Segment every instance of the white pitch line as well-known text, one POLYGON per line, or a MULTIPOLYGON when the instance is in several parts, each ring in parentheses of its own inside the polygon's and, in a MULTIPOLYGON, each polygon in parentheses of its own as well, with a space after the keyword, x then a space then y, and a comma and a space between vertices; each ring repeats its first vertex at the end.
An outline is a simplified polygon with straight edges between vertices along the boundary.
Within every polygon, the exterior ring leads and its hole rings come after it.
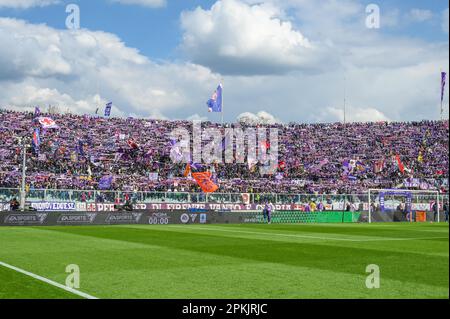
POLYGON ((220 231, 224 232, 243 233, 249 234, 266 235, 273 235, 286 237, 290 237, 305 238, 312 239, 331 240, 352 241, 359 241, 359 240, 343 238, 324 237, 314 236, 308 236, 293 234, 286 234, 274 233, 270 232, 270 233, 261 232, 243 231, 239 230, 221 229, 217 227, 212 228, 208 228, 203 226, 199 227, 179 226, 168 226, 171 228, 186 228, 196 230, 205 230, 220 231))
POLYGON ((347 238, 325 237, 313 236, 309 236, 293 234, 285 234, 270 232, 269 233, 265 232, 257 232, 237 230, 223 229, 216 227, 212 228, 203 226, 197 227, 191 227, 186 225, 184 226, 175 226, 171 225, 170 228, 186 228, 196 230, 204 230, 217 231, 239 233, 251 234, 262 235, 272 235, 286 237, 304 238, 311 239, 329 240, 344 241, 358 242, 375 241, 405 241, 412 240, 435 239, 446 239, 449 237, 422 237, 400 238, 392 238, 388 237, 384 238, 355 239, 347 238))
POLYGON ((406 241, 423 240, 442 239, 448 239, 448 237, 409 237, 411 238, 406 237, 402 238, 397 238, 387 237, 385 238, 373 238, 369 239, 355 240, 356 241, 366 242, 375 241, 406 241))
POLYGON ((0 265, 28 276, 41 281, 69 292, 87 299, 99 299, 95 297, 88 294, 69 287, 63 285, 51 280, 46 278, 27 271, 16 267, 5 263, 0 261, 0 265))

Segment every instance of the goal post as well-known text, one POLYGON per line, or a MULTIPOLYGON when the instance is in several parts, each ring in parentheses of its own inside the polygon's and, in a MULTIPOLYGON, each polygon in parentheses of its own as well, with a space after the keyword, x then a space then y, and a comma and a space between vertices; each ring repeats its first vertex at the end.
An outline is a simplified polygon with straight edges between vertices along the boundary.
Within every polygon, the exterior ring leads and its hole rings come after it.
POLYGON ((369 223, 376 222, 420 222, 431 221, 440 222, 441 218, 440 214, 442 205, 439 191, 421 190, 389 189, 368 189, 368 219, 369 223))

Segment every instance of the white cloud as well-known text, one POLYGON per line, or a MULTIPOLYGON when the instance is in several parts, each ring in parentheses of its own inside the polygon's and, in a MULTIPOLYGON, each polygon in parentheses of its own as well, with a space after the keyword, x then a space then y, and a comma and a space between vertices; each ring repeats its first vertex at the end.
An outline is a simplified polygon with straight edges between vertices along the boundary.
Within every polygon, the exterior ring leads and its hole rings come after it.
POLYGON ((249 112, 245 112, 241 114, 237 117, 237 121, 241 123, 245 123, 248 125, 267 124, 271 124, 282 123, 282 121, 276 118, 271 114, 265 111, 261 111, 256 114, 249 112))
POLYGON ((381 17, 381 26, 382 28, 387 27, 397 27, 401 23, 401 19, 400 10, 398 9, 390 9, 383 13, 381 17))
MULTIPOLYGON (((347 102, 360 114, 365 110, 375 118, 386 118, 397 121, 431 119, 439 119, 439 106, 437 102, 440 69, 448 70, 448 42, 437 42, 421 40, 403 35, 395 36, 374 30, 367 29, 364 24, 365 8, 359 1, 345 1, 347 10, 339 10, 341 1, 323 0, 319 7, 316 2, 307 1, 287 0, 280 2, 284 9, 296 16, 305 35, 317 43, 329 43, 334 49, 329 58, 339 59, 341 65, 334 69, 329 69, 317 74, 307 74, 295 72, 282 76, 259 76, 250 78, 234 77, 232 86, 229 78, 227 87, 235 97, 234 101, 241 106, 246 105, 245 110, 254 113, 263 105, 265 109, 286 121, 315 122, 334 121, 344 117, 324 111, 329 107, 341 110, 344 96, 344 77, 347 77, 347 102)), ((357 120, 364 120, 363 115, 358 115, 357 120)), ((232 104, 228 97, 228 105, 232 104)))
MULTIPOLYGON (((92 113, 97 106, 102 106, 109 102, 105 99, 103 99, 98 95, 86 96, 85 99, 75 100, 68 94, 59 92, 57 89, 41 88, 35 87, 31 85, 11 84, 6 86, 7 88, 10 99, 9 107, 13 109, 33 111, 36 105, 41 106, 44 111, 46 106, 57 106, 62 113, 68 111, 83 114, 92 113)), ((115 106, 113 106, 113 112, 115 116, 126 116, 123 112, 115 106)))
POLYGON ((344 109, 342 108, 328 107, 330 108, 326 108, 324 116, 328 118, 330 116, 337 122, 343 122, 345 118, 347 123, 352 122, 371 122, 390 121, 390 119, 384 114, 378 110, 374 108, 369 107, 365 108, 348 107, 344 116, 344 109))
POLYGON ((11 8, 27 9, 33 7, 42 7, 59 3, 61 1, 57 0, 0 0, 0 9, 4 7, 11 8))
POLYGON ((60 35, 55 32, 49 37, 46 36, 47 27, 39 25, 34 27, 34 33, 27 33, 32 29, 26 27, 26 24, 13 19, 1 19, 0 30, 0 37, 3 49, 0 55, 0 79, 5 78, 18 78, 30 76, 40 77, 61 76, 67 75, 72 72, 72 68, 67 59, 63 59, 61 49, 57 46, 61 40, 60 35), (18 30, 13 29, 18 28, 18 30))
POLYGON ((202 98, 210 94, 208 84, 217 82, 218 78, 207 69, 197 65, 186 63, 155 63, 139 53, 136 49, 126 47, 118 37, 110 33, 81 30, 74 32, 67 30, 57 30, 47 26, 30 24, 20 20, 0 18, 0 43, 5 44, 0 53, 0 106, 28 107, 35 104, 45 103, 45 97, 56 103, 64 104, 75 112, 85 113, 90 102, 91 112, 96 106, 90 98, 99 92, 104 100, 111 100, 125 113, 139 113, 143 116, 151 116, 157 118, 164 118, 175 113, 186 117, 192 114, 192 109, 185 108, 186 103, 201 105, 202 98), (20 87, 27 88, 26 93, 21 92, 20 87))
MULTIPOLYGON (((448 71, 448 42, 427 41, 367 29, 364 24, 365 8, 359 0, 322 0, 321 5, 307 0, 264 0, 256 6, 262 12, 271 12, 282 21, 292 21, 287 36, 299 28, 313 46, 335 65, 316 72, 305 72, 303 67, 288 67, 275 58, 266 63, 269 67, 257 60, 250 69, 245 63, 250 58, 239 56, 230 58, 221 66, 230 71, 222 75, 213 73, 204 60, 202 65, 177 61, 156 63, 135 49, 128 47, 114 34, 84 30, 76 32, 60 30, 13 19, 0 19, 0 106, 25 107, 31 108, 36 104, 63 104, 80 113, 94 111, 98 104, 112 100, 116 107, 114 114, 134 115, 145 117, 220 121, 220 115, 207 113, 206 101, 222 78, 224 82, 225 106, 225 120, 233 122, 240 113, 247 112, 255 116, 263 109, 284 122, 324 122, 340 120, 343 101, 344 75, 347 79, 348 119, 359 121, 377 119, 399 121, 439 118, 440 70, 448 71), (101 102, 93 101, 97 93, 101 102), (286 12, 296 19, 290 20, 286 12)), ((230 28, 224 28, 224 43, 235 42, 245 48, 245 43, 236 42, 230 28)), ((212 40, 204 46, 221 47, 220 39, 212 40)), ((210 30, 207 18, 204 24, 192 28, 210 30)), ((253 8, 246 4, 244 12, 253 13, 253 8)), ((212 10, 196 9, 203 14, 212 14, 212 10)), ((226 12, 222 10, 225 21, 231 21, 226 12)), ((219 15, 213 24, 223 23, 219 15)), ((258 28, 261 22, 256 18, 254 28, 258 28)), ((260 54, 268 59, 269 50, 260 54)), ((252 5, 257 1, 245 0, 252 5)), ((252 41, 258 42, 256 35, 252 41)))
POLYGON ((415 22, 423 22, 431 20, 433 17, 433 13, 431 10, 427 10, 414 8, 415 9, 411 9, 408 14, 408 18, 415 22))
POLYGON ((313 70, 322 66, 320 62, 321 53, 315 45, 294 28, 290 21, 279 19, 283 14, 278 7, 270 4, 261 3, 252 5, 236 0, 219 0, 208 11, 199 7, 192 11, 184 11, 181 16, 181 23, 184 33, 181 47, 188 57, 195 63, 201 64, 223 74, 241 74, 246 75, 284 73, 291 70, 300 69, 313 70))
POLYGON ((208 121, 208 117, 199 115, 200 114, 195 114, 193 115, 192 115, 186 118, 186 120, 191 121, 208 121))
POLYGON ((166 5, 166 0, 110 0, 110 1, 123 4, 126 5, 138 5, 146 7, 156 8, 163 7, 166 5))

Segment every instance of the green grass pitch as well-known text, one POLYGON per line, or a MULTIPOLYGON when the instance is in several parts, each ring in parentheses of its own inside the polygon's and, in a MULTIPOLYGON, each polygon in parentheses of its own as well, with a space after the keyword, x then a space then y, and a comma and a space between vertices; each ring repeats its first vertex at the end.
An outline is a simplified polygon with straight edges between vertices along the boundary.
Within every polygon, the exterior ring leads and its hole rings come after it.
MULTIPOLYGON (((147 226, 143 225, 63 227, 0 227, 0 261, 62 284, 68 275, 65 271, 67 264, 77 264, 80 269, 80 291, 99 298, 177 299, 218 298, 286 298, 290 299, 335 298, 449 298, 449 224, 433 224, 384 223, 380 224, 254 225, 187 225, 147 226), (366 288, 366 267, 370 264, 378 265, 380 270, 380 289, 366 288)), ((31 298, 81 298, 71 293, 0 265, 0 299, 31 298)))

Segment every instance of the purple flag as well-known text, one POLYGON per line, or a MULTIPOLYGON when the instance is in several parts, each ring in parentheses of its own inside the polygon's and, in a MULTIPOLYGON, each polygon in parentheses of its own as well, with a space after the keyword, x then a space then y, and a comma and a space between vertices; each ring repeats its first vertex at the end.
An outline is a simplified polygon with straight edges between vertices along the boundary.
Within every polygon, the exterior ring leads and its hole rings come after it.
POLYGON ((324 158, 326 159, 321 160, 318 165, 312 166, 310 171, 313 173, 315 173, 321 170, 324 166, 328 164, 329 162, 328 158, 324 158))
POLYGON ((113 181, 113 176, 105 176, 101 178, 99 182, 99 189, 101 190, 105 190, 110 189, 113 181))
POLYGON ((209 112, 218 112, 218 113, 222 112, 223 100, 223 89, 222 84, 219 84, 218 88, 216 90, 213 94, 211 98, 207 103, 209 112))
POLYGON ((445 89, 446 81, 446 74, 447 76, 446 72, 442 72, 441 75, 441 103, 443 102, 444 98, 445 89))
POLYGON ((111 115, 112 103, 113 102, 108 102, 110 103, 106 104, 105 111, 105 117, 109 117, 111 115))
POLYGON ((34 117, 36 118, 40 116, 41 112, 39 107, 37 105, 35 108, 34 117))

